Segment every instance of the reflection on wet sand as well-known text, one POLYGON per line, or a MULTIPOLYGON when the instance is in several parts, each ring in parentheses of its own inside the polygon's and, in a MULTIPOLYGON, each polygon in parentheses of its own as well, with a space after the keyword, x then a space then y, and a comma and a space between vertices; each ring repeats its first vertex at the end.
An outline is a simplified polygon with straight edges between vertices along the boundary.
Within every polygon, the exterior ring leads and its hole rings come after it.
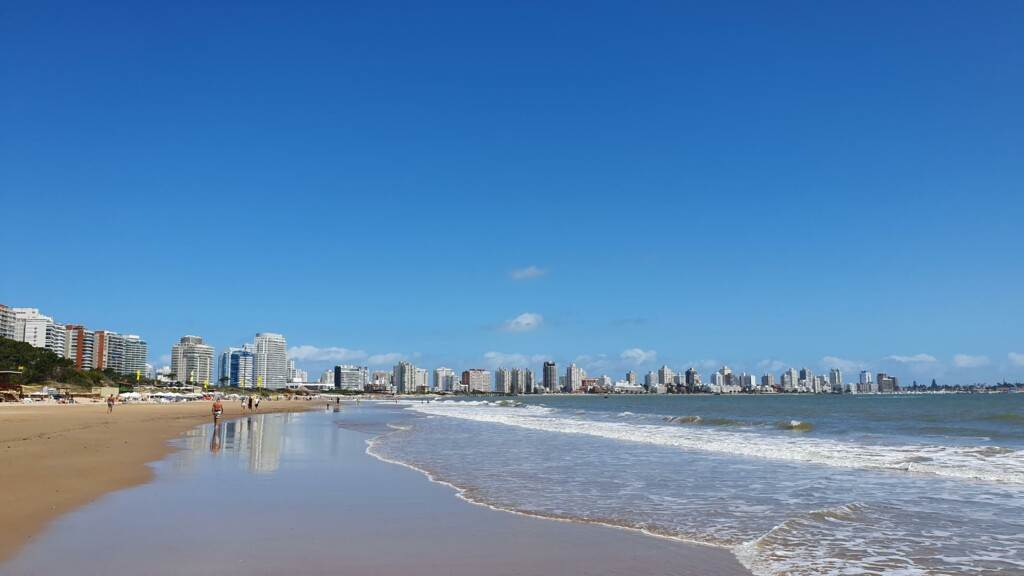
POLYGON ((204 426, 191 431, 184 440, 187 449, 181 453, 181 458, 175 459, 176 468, 186 470, 194 468, 206 447, 210 453, 219 457, 235 457, 239 464, 253 473, 270 473, 278 469, 286 440, 285 429, 293 419, 293 414, 255 414, 211 426, 204 426))

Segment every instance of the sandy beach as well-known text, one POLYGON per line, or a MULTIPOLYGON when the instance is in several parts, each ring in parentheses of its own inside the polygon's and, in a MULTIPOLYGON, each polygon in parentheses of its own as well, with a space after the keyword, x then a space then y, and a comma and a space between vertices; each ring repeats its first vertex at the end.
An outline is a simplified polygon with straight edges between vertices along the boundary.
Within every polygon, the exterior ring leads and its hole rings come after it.
MULTIPOLYGON (((109 416, 104 403, 88 403, 69 405, 45 404, 0 404, 0 534, 0 563, 7 559, 28 542, 52 520, 111 491, 146 482, 152 479, 154 471, 146 464, 165 457, 174 448, 167 442, 210 419, 211 402, 190 402, 165 405, 153 404, 117 405, 109 416)), ((263 401, 260 407, 261 413, 301 411, 312 407, 313 401, 263 401)), ((226 402, 225 419, 242 415, 239 403, 226 402)))
POLYGON ((460 500, 451 487, 432 482, 416 470, 378 460, 367 453, 367 442, 409 419, 408 413, 396 407, 342 405, 298 414, 266 414, 192 428, 173 443, 180 448, 155 464, 153 481, 111 493, 58 519, 0 567, 0 573, 23 576, 59 573, 100 574, 137 573, 141 565, 147 574, 361 574, 387 576, 413 573, 467 576, 484 573, 509 576, 554 574, 622 575, 661 574, 704 576, 749 574, 727 550, 648 536, 638 532, 584 523, 554 521, 495 510, 460 500), (114 547, 117 553, 96 553, 114 547))

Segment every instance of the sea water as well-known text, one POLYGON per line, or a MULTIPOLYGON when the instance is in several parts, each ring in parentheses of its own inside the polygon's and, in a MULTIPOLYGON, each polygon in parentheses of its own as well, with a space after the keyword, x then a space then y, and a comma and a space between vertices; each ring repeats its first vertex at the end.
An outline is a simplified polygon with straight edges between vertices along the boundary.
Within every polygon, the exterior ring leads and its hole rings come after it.
POLYGON ((370 442, 369 453, 416 467, 461 489, 464 497, 479 504, 536 515, 619 526, 727 548, 758 575, 802 574, 1024 574, 1024 395, 994 395, 776 396, 554 396, 411 402, 408 409, 421 416, 370 442))

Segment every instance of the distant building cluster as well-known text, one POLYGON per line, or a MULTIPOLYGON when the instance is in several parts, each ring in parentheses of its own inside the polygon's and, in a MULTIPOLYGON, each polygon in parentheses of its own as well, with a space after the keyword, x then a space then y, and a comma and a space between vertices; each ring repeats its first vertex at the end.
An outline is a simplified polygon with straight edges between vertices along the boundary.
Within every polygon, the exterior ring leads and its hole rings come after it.
POLYGON ((305 371, 296 368, 294 362, 287 357, 287 343, 284 335, 268 332, 256 333, 252 343, 246 343, 239 347, 229 347, 220 355, 217 367, 218 379, 213 380, 214 352, 213 347, 204 344, 202 338, 197 336, 184 336, 172 348, 172 362, 170 370, 178 382, 194 384, 229 386, 241 388, 285 389, 292 382, 305 382, 308 378, 305 371))
POLYGON ((323 389, 403 394, 426 393, 470 393, 521 394, 569 393, 661 394, 709 393, 722 394, 757 393, 844 393, 855 394, 900 392, 896 377, 883 373, 873 375, 866 371, 861 373, 859 381, 846 384, 841 369, 833 368, 826 374, 815 374, 808 368, 785 370, 777 380, 774 374, 766 373, 759 377, 745 373, 736 374, 727 365, 715 371, 706 382, 694 367, 678 372, 667 366, 647 373, 641 384, 635 372, 629 370, 623 379, 615 380, 606 375, 591 376, 581 367, 571 362, 561 374, 556 362, 544 361, 539 381, 531 369, 520 367, 499 367, 494 372, 481 368, 466 369, 459 374, 449 367, 436 367, 430 380, 427 370, 401 360, 390 372, 380 371, 370 372, 366 366, 339 365, 321 375, 317 386, 323 389))
POLYGON ((121 334, 108 330, 92 330, 80 324, 62 324, 43 314, 37 308, 16 308, 0 304, 0 337, 28 343, 34 347, 46 349, 61 357, 72 360, 76 368, 83 370, 112 370, 117 373, 127 375, 150 375, 151 367, 147 364, 148 344, 136 334, 121 334))

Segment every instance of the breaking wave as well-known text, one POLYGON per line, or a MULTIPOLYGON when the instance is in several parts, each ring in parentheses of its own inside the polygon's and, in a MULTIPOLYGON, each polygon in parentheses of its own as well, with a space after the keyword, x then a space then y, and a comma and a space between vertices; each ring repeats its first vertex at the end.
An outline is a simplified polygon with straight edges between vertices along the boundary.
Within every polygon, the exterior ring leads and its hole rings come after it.
MULTIPOLYGON (((866 444, 806 436, 797 442, 789 435, 733 430, 723 427, 684 426, 590 419, 585 411, 568 414, 550 408, 533 405, 506 406, 492 402, 435 401, 423 404, 410 404, 410 409, 425 414, 500 424, 557 433, 590 435, 625 441, 652 444, 746 457, 806 463, 845 468, 878 469, 926 474, 962 479, 1024 484, 1024 453, 1018 450, 993 450, 987 447, 910 444, 902 445, 866 444)), ((785 423, 787 430, 810 431, 810 424, 794 420, 785 423)), ((683 417, 670 423, 702 423, 700 417, 683 417)))

